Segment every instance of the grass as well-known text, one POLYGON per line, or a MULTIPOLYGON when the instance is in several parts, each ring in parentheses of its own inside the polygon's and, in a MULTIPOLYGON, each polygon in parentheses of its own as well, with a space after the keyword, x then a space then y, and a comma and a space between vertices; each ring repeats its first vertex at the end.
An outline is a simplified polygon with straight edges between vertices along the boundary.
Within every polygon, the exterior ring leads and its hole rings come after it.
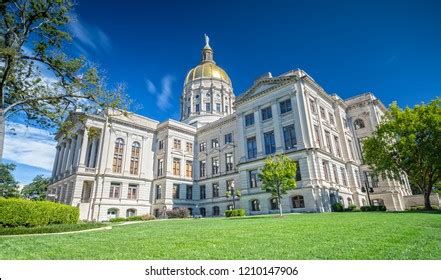
POLYGON ((0 227, 0 236, 9 235, 21 235, 32 234, 51 233, 55 233, 75 231, 85 230, 90 229, 97 228, 105 226, 105 224, 99 223, 81 223, 77 224, 66 224, 52 225, 37 227, 18 227, 10 228, 0 227))
POLYGON ((199 219, 155 221, 115 227, 111 230, 76 234, 6 238, 0 238, 0 259, 441 259, 441 215, 421 213, 359 213, 335 213, 288 215, 283 218, 266 217, 199 219))

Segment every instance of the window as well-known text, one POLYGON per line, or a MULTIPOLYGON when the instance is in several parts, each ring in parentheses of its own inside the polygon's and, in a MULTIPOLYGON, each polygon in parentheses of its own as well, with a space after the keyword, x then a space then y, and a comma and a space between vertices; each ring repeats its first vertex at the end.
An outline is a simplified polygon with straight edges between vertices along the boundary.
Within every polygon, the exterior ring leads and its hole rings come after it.
POLYGON ((139 174, 138 173, 139 167, 140 149, 140 145, 139 142, 134 142, 132 145, 131 157, 130 170, 130 174, 135 175, 139 174))
POLYGON ((226 162, 225 160, 226 164, 226 171, 229 172, 227 171, 232 171, 233 169, 233 153, 227 153, 225 154, 226 162))
POLYGON ((295 148, 295 147, 297 143, 296 139, 295 130, 294 124, 291 125, 283 127, 283 132, 285 145, 285 149, 288 150, 295 148))
POLYGON ((126 217, 132 217, 136 216, 136 209, 128 209, 126 212, 126 217))
POLYGON ((262 109, 261 110, 262 121, 268 120, 268 119, 272 118, 272 111, 270 106, 267 107, 262 109))
POLYGON ((249 171, 250 184, 250 188, 255 188, 257 187, 258 179, 258 175, 257 177, 258 171, 256 168, 255 170, 253 170, 249 171))
POLYGON ((195 111, 198 112, 200 111, 200 106, 201 105, 197 104, 195 106, 195 111))
POLYGON ((320 113, 322 118, 325 119, 326 119, 326 115, 325 110, 324 108, 320 106, 320 113))
POLYGON ((346 169, 343 167, 341 167, 341 170, 342 182, 344 186, 347 186, 347 178, 346 169))
POLYGON ((361 129, 365 127, 365 124, 363 120, 361 119, 356 119, 354 122, 354 126, 355 130, 361 129))
POLYGON ((245 116, 245 126, 247 127, 253 125, 254 125, 254 113, 251 113, 245 116))
POLYGON ((206 199, 206 189, 205 185, 201 185, 200 188, 200 199, 206 199))
POLYGON ((219 184, 217 183, 213 183, 212 188, 213 194, 213 198, 219 197, 219 184))
POLYGON ((186 152, 192 153, 193 151, 193 144, 188 142, 186 144, 186 152))
POLYGON ((228 113, 228 105, 225 105, 225 113, 228 113))
POLYGON ((220 210, 218 206, 215 206, 211 209, 213 209, 213 216, 219 216, 220 214, 220 210))
POLYGON ((291 111, 292 110, 291 101, 292 100, 289 99, 285 100, 279 103, 280 107, 281 114, 283 114, 291 111))
POLYGON ((191 108, 189 107, 187 107, 187 115, 190 115, 191 111, 191 108))
POLYGON ((332 146, 330 138, 330 133, 329 131, 325 131, 325 137, 327 149, 327 151, 331 153, 332 155, 333 153, 332 146))
POLYGON ((324 160, 322 161, 324 176, 326 181, 329 181, 329 162, 324 160))
POLYGON ((193 162, 191 161, 186 161, 186 177, 192 177, 192 166, 193 162))
POLYGON ((221 110, 221 104, 220 103, 216 103, 216 111, 220 112, 221 110))
POLYGON ((192 198, 192 185, 187 185, 186 188, 186 198, 187 200, 191 200, 192 198))
POLYGON ((173 184, 173 199, 180 199, 180 185, 178 184, 173 184))
POLYGON ((339 178, 337 170, 337 167, 334 163, 333 165, 333 170, 335 183, 339 184, 339 178))
POLYGON ((229 144, 233 143, 233 137, 232 133, 227 133, 229 134, 225 134, 224 137, 224 144, 229 144))
POLYGON ((205 151, 207 146, 206 143, 207 142, 203 142, 199 144, 199 151, 201 152, 205 151))
POLYGON ((257 154, 257 150, 256 137, 252 137, 247 139, 247 153, 248 159, 251 159, 256 158, 257 154))
POLYGON ((219 142, 217 138, 215 138, 211 140, 211 147, 214 148, 219 147, 219 142))
POLYGON ((163 159, 158 159, 158 176, 162 176, 163 174, 163 170, 164 164, 163 159))
POLYGON ((276 149, 275 144, 274 131, 272 131, 264 133, 264 138, 265 154, 267 155, 275 153, 276 149))
POLYGON ((164 140, 160 140, 159 143, 159 150, 162 150, 164 147, 164 140))
POLYGON ((334 125, 335 124, 334 115, 331 113, 329 113, 329 119, 330 123, 334 125))
POLYGON ((270 206, 271 210, 277 210, 279 209, 278 200, 277 198, 271 198, 270 201, 270 206))
POLYGON ((231 194, 234 190, 234 180, 227 180, 226 183, 226 189, 228 193, 229 191, 231 194))
POLYGON ((181 140, 177 139, 174 139, 174 147, 173 145, 174 149, 176 149, 180 150, 181 148, 181 140))
POLYGON ((352 201, 352 199, 348 197, 347 199, 348 205, 349 206, 353 204, 352 201))
POLYGON ((116 173, 121 173, 122 171, 122 167, 124 148, 124 140, 121 138, 117 138, 115 142, 114 153, 114 157, 113 162, 112 171, 116 173))
POLYGON ((317 114, 315 100, 311 99, 310 100, 310 107, 311 111, 313 114, 317 114))
POLYGON ((300 166, 298 161, 295 161, 297 169, 296 167, 296 181, 301 181, 301 177, 300 166))
POLYGON ((207 216, 206 215, 206 209, 203 207, 202 207, 198 210, 200 211, 200 215, 203 217, 207 216))
POLYGON ((260 208, 260 201, 256 199, 251 201, 251 205, 252 211, 258 211, 262 210, 260 208))
POLYGON ((299 195, 297 196, 292 197, 292 202, 293 208, 305 208, 304 197, 299 195))
POLYGON ((192 216, 193 214, 193 209, 191 208, 187 208, 189 212, 189 215, 192 216))
POLYGON ((206 175, 206 161, 204 160, 199 162, 200 172, 200 177, 205 177, 206 175))
POLYGON ((119 213, 118 209, 114 208, 110 208, 109 210, 108 208, 107 215, 107 216, 109 219, 116 218, 118 217, 118 213, 119 213))
POLYGON ((334 140, 336 151, 338 157, 341 157, 341 152, 339 142, 339 138, 336 136, 334 136, 334 140))
POLYGON ((173 175, 180 176, 180 159, 176 158, 174 158, 173 161, 173 175))
POLYGON ((162 195, 162 187, 160 185, 156 185, 155 194, 156 192, 156 199, 161 199, 162 195))
POLYGON ((321 147, 320 135, 319 128, 317 125, 314 125, 315 136, 315 140, 319 147, 321 147))
POLYGON ((136 200, 137 198, 138 191, 138 187, 137 185, 129 184, 128 190, 128 194, 127 198, 129 199, 136 200))
POLYGON ((212 160, 212 175, 218 174, 219 172, 219 158, 215 157, 213 157, 212 160))
POLYGON ((119 183, 111 183, 109 195, 109 198, 119 198, 120 196, 120 190, 121 184, 119 183))
POLYGON ((211 111, 211 103, 206 103, 206 107, 205 105, 206 108, 206 111, 211 111))

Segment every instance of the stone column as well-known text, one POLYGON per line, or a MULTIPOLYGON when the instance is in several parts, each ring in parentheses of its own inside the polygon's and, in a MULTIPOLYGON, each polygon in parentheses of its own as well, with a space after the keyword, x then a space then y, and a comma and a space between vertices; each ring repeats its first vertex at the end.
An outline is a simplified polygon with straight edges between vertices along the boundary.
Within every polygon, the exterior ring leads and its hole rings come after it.
POLYGON ((80 154, 81 142, 82 135, 79 133, 78 132, 75 143, 75 150, 72 163, 72 167, 75 168, 78 166, 79 154, 80 154))
POLYGON ((280 110, 280 106, 278 106, 278 101, 274 99, 271 106, 273 114, 273 120, 274 134, 275 140, 276 152, 280 152, 283 151, 284 145, 282 133, 283 133, 282 122, 281 114, 280 110))
POLYGON ((261 107, 259 105, 254 113, 256 138, 257 153, 257 157, 262 156, 263 154, 263 143, 262 139, 263 135, 261 126, 260 111, 261 107))
POLYGON ((94 166, 96 155, 98 139, 96 138, 92 139, 90 140, 92 140, 92 144, 90 156, 88 160, 87 167, 95 168, 94 167, 96 166, 94 166))
POLYGON ((66 166, 66 168, 69 172, 72 168, 72 162, 74 155, 75 152, 76 138, 74 138, 70 140, 70 147, 69 151, 68 158, 66 166))
POLYGON ((59 159, 60 150, 60 146, 57 145, 56 150, 56 154, 53 166, 52 174, 52 178, 54 178, 56 176, 59 159))
POLYGON ((62 169, 61 171, 63 175, 66 172, 68 164, 69 155, 70 153, 71 141, 72 140, 68 139, 66 141, 66 146, 65 151, 63 156, 62 169))
POLYGON ((61 144, 61 150, 59 156, 58 164, 57 169, 57 176, 61 174, 62 170, 63 160, 65 152, 66 144, 64 141, 61 144))
MULTIPOLYGON (((127 139, 125 140, 125 144, 123 152, 123 174, 130 174, 130 165, 131 155, 131 151, 133 140, 133 134, 129 133, 127 135, 127 139)), ((184 144, 182 140, 181 142, 181 145, 185 145, 185 142, 184 144)))
POLYGON ((85 167, 86 165, 85 161, 86 157, 86 155, 88 144, 88 132, 86 128, 83 133, 83 137, 80 154, 79 161, 79 166, 85 167))

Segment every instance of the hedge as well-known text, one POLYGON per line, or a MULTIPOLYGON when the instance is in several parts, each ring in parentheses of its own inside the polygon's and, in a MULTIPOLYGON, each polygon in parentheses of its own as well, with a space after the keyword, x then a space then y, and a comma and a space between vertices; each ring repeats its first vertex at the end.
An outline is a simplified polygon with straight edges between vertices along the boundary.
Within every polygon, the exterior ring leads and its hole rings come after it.
POLYGON ((228 217, 245 216, 245 210, 243 208, 239 208, 241 209, 227 210, 225 212, 225 216, 228 217))
POLYGON ((61 224, 33 227, 0 227, 0 236, 9 235, 37 234, 48 233, 69 232, 85 230, 103 227, 107 224, 99 223, 79 223, 77 224, 61 224))
POLYGON ((0 227, 15 227, 22 226, 27 227, 44 226, 54 224, 76 224, 79 219, 79 210, 78 208, 58 203, 47 201, 35 201, 12 198, 7 199, 3 198, 0 198, 0 227))
POLYGON ((139 216, 133 216, 125 218, 123 217, 119 217, 110 219, 109 222, 117 222, 134 221, 142 221, 153 220, 156 218, 153 216, 149 215, 145 214, 147 215, 139 216))
POLYGON ((360 207, 360 210, 364 212, 369 211, 385 211, 387 210, 385 206, 383 205, 374 206, 376 205, 370 205, 372 206, 364 206, 360 207))
POLYGON ((186 218, 190 217, 190 211, 186 208, 177 208, 179 209, 175 209, 166 211, 166 214, 169 219, 178 218, 186 218))

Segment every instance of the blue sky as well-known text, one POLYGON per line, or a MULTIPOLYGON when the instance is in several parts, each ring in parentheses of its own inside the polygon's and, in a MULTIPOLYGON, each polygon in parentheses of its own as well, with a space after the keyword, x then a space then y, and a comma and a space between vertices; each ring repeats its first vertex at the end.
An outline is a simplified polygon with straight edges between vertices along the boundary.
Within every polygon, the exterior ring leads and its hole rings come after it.
MULTIPOLYGON (((441 94, 441 1, 204 1, 126 1, 123 6, 120 1, 91 1, 79 0, 74 14, 75 20, 69 27, 74 36, 74 42, 67 47, 76 55, 82 54, 105 70, 110 85, 124 82, 128 93, 134 101, 136 112, 158 120, 170 118, 179 119, 179 100, 185 75, 189 69, 199 63, 204 33, 209 35, 216 62, 227 71, 233 83, 235 94, 239 95, 252 85, 254 79, 266 72, 278 75, 292 69, 301 68, 307 72, 330 93, 336 93, 344 98, 371 90, 387 106, 395 99, 402 106, 428 101, 441 94)), ((23 183, 29 182, 29 178, 44 171, 49 174, 47 162, 55 151, 38 152, 35 156, 48 158, 39 163, 29 159, 37 149, 28 149, 29 158, 18 160, 16 153, 4 158, 20 164, 15 175, 23 183)), ((11 149, 28 135, 16 132, 10 138, 7 149, 11 149)), ((47 135, 43 145, 51 145, 51 135, 47 135)))

